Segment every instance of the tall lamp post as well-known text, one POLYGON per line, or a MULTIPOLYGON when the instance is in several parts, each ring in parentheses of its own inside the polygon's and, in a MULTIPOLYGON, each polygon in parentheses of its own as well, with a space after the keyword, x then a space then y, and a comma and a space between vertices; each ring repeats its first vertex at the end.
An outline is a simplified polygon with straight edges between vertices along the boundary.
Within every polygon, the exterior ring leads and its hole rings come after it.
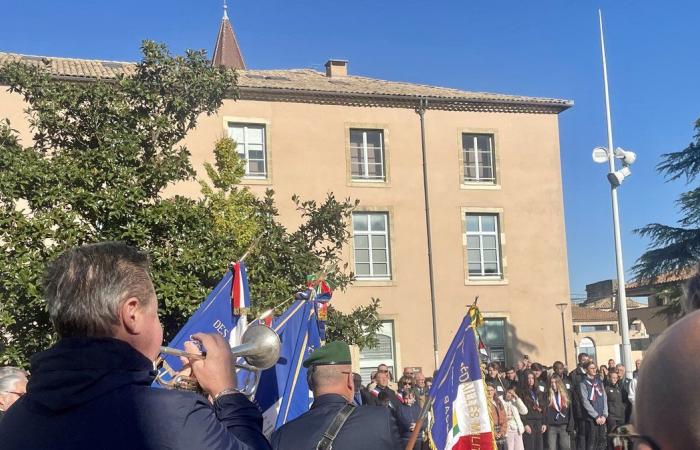
POLYGON ((593 160, 598 163, 608 163, 609 171, 607 178, 611 187, 611 198, 616 262, 618 286, 617 306, 619 315, 618 317, 622 340, 622 361, 626 369, 626 376, 632 379, 632 368, 631 347, 629 337, 629 328, 621 240, 618 208, 617 189, 625 179, 631 175, 630 166, 636 159, 636 154, 619 148, 614 149, 613 143, 608 82, 605 47, 603 29, 602 13, 599 9, 599 20, 602 58, 605 100, 608 144, 607 148, 603 147, 596 147, 593 151, 593 160), (620 159, 623 166, 621 170, 616 170, 615 159, 620 159))
POLYGON ((565 310, 569 303, 559 303, 555 305, 560 309, 561 315, 562 332, 564 351, 564 356, 566 367, 568 367, 568 357, 566 340, 565 323, 564 314, 565 310))

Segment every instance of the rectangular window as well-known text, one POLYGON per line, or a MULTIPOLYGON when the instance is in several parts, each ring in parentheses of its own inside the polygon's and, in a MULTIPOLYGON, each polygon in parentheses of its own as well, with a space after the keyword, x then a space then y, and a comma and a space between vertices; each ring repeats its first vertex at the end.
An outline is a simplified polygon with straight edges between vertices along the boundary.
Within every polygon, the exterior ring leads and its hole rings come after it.
MULTIPOLYGON (((371 375, 381 363, 387 365, 392 373, 396 376, 395 366, 396 368, 395 355, 394 328, 394 321, 382 321, 381 327, 377 333, 378 346, 371 348, 364 348, 360 350, 360 373, 363 385, 366 385, 371 382, 371 375)), ((395 376, 394 380, 398 379, 395 376)))
POLYGON ((245 162, 245 178, 266 178, 267 174, 265 134, 265 125, 257 124, 229 123, 229 137, 233 139, 236 143, 236 149, 238 154, 245 162))
POLYGON ((609 325, 581 325, 579 329, 581 333, 591 332, 608 331, 613 331, 612 325, 607 324, 609 325))
POLYGON ((506 363, 506 319, 485 318, 482 326, 479 330, 479 334, 485 347, 491 361, 506 363))
POLYGON ((495 184, 496 180, 495 176, 493 140, 493 135, 487 134, 477 134, 463 133, 462 138, 464 169, 464 183, 476 183, 495 184))
POLYGON ((360 279, 391 279, 389 239, 389 226, 387 213, 352 213, 355 269, 355 274, 360 279))
POLYGON ((358 181, 385 181, 384 149, 383 130, 355 129, 350 129, 350 155, 352 179, 358 181))
POLYGON ((468 274, 470 279, 489 278, 501 278, 502 276, 498 219, 498 214, 476 214, 466 213, 466 233, 468 274))

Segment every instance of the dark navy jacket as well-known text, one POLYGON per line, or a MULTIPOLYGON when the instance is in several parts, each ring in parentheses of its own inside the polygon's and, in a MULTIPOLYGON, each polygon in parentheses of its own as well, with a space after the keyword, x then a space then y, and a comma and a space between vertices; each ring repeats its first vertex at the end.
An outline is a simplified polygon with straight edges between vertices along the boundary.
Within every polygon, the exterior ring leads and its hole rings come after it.
MULTIPOLYGON (((374 406, 361 406, 356 408, 348 418, 332 445, 333 450, 353 450, 357 449, 368 450, 402 450, 399 437, 399 433, 395 419, 388 407, 374 406)), ((315 400, 309 411, 279 428, 272 436, 272 447, 276 450, 314 450, 323 435, 336 415, 347 402, 341 395, 333 394, 327 394, 319 397, 315 400)))
POLYGON ((223 396, 213 407, 203 396, 194 393, 151 388, 154 375, 152 362, 125 342, 109 338, 70 338, 59 341, 53 348, 32 357, 31 375, 26 394, 10 408, 0 424, 0 447, 4 450, 35 449, 101 449, 105 450, 128 449, 219 449, 237 450, 269 449, 269 445, 261 433, 262 417, 256 406, 240 394, 223 396))
MULTIPOLYGON (((422 410, 417 400, 411 405, 402 404, 397 413, 402 443, 404 448, 409 441, 412 434, 410 427, 411 423, 417 423, 420 417, 422 410)), ((419 434, 416 447, 420 448, 421 439, 419 434)), ((425 430, 425 421, 421 428, 425 430)))

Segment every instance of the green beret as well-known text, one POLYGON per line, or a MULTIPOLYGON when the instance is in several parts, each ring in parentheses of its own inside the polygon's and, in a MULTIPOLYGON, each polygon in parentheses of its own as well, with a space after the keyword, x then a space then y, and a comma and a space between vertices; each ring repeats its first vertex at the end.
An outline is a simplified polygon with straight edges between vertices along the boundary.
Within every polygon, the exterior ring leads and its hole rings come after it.
POLYGON ((311 366, 326 365, 351 365, 351 356, 349 347, 347 343, 339 341, 333 341, 315 350, 304 360, 303 365, 306 369, 311 366))

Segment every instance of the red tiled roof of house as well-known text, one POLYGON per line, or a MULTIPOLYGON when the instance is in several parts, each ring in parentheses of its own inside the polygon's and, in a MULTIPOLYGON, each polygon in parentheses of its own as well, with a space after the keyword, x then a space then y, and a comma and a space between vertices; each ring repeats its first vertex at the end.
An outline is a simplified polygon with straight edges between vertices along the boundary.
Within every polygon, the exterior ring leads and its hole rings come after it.
POLYGON ((617 313, 611 311, 607 311, 591 308, 589 308, 572 305, 572 318, 574 322, 600 322, 617 321, 617 313))

